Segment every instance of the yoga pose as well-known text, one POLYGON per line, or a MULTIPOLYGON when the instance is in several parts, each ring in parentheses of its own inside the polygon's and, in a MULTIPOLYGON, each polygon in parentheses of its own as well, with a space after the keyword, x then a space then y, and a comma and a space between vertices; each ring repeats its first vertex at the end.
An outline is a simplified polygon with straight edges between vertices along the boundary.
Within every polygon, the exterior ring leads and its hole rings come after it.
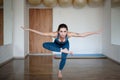
POLYGON ((62 72, 61 72, 63 69, 65 65, 67 56, 69 54, 73 54, 73 52, 71 51, 69 51, 69 40, 67 40, 71 37, 85 37, 90 35, 97 34, 101 32, 101 30, 99 30, 95 32, 90 32, 80 33, 68 32, 68 28, 66 24, 61 24, 58 26, 58 30, 55 32, 51 32, 45 33, 37 31, 38 30, 29 29, 22 27, 24 30, 27 30, 38 34, 44 36, 54 37, 55 38, 54 42, 47 42, 43 43, 43 47, 46 49, 51 50, 49 51, 61 52, 61 60, 59 66, 58 77, 61 78, 62 78, 62 72))

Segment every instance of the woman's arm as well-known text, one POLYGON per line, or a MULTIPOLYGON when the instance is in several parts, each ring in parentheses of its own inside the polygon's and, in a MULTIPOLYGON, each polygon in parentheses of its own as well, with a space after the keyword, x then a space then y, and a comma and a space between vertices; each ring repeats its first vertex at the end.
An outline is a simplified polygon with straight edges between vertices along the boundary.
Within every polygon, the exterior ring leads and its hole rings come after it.
POLYGON ((57 33, 55 32, 44 33, 33 29, 21 27, 23 30, 29 31, 33 32, 42 36, 55 37, 57 36, 57 33))
POLYGON ((95 32, 91 32, 79 33, 70 32, 67 34, 71 37, 86 37, 92 35, 101 33, 101 30, 99 30, 95 32))

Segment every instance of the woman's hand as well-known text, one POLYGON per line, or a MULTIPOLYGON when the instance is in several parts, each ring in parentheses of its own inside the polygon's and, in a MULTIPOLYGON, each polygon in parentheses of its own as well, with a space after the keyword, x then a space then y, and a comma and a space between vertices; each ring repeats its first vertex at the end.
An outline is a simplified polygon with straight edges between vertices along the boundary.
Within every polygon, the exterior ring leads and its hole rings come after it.
POLYGON ((26 28, 22 26, 20 27, 24 30, 31 30, 28 28, 26 28))

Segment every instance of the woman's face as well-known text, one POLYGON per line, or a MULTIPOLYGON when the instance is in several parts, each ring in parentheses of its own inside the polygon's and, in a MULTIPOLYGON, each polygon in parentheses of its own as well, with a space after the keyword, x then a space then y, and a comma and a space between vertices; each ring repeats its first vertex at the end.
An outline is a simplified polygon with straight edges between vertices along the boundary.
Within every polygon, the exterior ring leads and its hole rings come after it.
POLYGON ((68 32, 66 28, 60 28, 59 33, 61 38, 65 38, 67 34, 67 32, 68 32))

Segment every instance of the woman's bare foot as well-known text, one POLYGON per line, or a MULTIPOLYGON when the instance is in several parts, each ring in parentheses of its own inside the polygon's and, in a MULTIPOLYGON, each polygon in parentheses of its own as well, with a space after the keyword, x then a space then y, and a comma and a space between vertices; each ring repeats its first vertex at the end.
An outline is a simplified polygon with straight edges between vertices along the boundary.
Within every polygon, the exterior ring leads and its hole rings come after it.
POLYGON ((73 55, 73 52, 68 50, 66 47, 65 49, 61 49, 61 52, 66 53, 73 55))
POLYGON ((62 74, 60 70, 58 72, 58 78, 62 78, 62 74))

